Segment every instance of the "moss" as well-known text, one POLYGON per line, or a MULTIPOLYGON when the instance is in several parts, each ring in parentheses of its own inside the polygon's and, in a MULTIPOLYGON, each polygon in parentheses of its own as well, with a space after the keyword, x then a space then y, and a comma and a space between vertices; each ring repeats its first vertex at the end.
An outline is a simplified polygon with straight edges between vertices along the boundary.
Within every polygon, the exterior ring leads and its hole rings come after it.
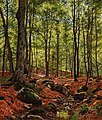
POLYGON ((69 118, 69 116, 67 112, 61 111, 62 112, 57 111, 57 115, 56 113, 57 118, 64 119, 64 120, 68 120, 69 118))

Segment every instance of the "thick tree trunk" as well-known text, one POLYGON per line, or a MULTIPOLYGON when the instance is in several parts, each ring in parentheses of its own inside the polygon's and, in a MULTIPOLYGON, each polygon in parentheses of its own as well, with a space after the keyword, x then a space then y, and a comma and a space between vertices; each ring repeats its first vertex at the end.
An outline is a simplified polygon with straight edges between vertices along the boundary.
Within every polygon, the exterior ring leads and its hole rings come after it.
POLYGON ((18 23, 18 34, 17 49, 16 64, 16 70, 14 74, 11 79, 12 81, 16 81, 22 78, 24 73, 24 55, 25 41, 25 32, 24 25, 25 11, 25 0, 19 0, 19 7, 16 15, 18 23))

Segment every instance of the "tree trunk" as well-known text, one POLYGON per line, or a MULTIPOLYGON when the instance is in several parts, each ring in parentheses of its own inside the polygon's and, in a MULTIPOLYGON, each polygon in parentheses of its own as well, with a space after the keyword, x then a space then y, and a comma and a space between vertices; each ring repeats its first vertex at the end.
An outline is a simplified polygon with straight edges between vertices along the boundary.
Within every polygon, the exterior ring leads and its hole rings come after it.
POLYGON ((9 66, 10 70, 10 72, 14 72, 14 68, 13 64, 12 53, 9 40, 8 33, 8 1, 6 0, 6 6, 7 10, 5 11, 7 12, 6 23, 5 21, 3 13, 0 7, 0 11, 1 17, 3 21, 4 32, 5 38, 5 42, 3 56, 3 60, 2 73, 2 77, 4 75, 5 61, 5 56, 6 46, 8 50, 8 56, 9 64, 10 68, 9 66))
POLYGON ((93 37, 92 39, 93 31, 93 7, 91 13, 92 11, 91 15, 92 13, 91 20, 91 26, 90 30, 91 28, 90 33, 90 77, 93 77, 93 73, 92 60, 92 41, 93 37))
POLYGON ((98 40, 97 27, 97 18, 96 14, 97 16, 96 9, 96 5, 95 7, 95 29, 96 37, 95 35, 96 39, 95 52, 96 65, 96 72, 97 76, 99 76, 98 63, 97 65, 98 61, 98 57, 97 50, 98 44, 97 46, 98 40))
POLYGON ((75 0, 74 0, 74 4, 73 17, 73 28, 74 42, 74 81, 77 81, 77 77, 76 68, 76 59, 77 51, 77 47, 76 36, 76 32, 75 21, 76 17, 75 19, 76 14, 76 10, 74 9, 76 9, 75 4, 75 0))
POLYGON ((77 77, 79 77, 79 70, 80 66, 79 61, 79 48, 80 36, 80 15, 79 17, 80 13, 80 1, 78 0, 78 39, 77 52, 77 77))
POLYGON ((28 36, 27 32, 28 20, 28 0, 26 0, 25 6, 26 8, 25 15, 26 13, 25 17, 26 15, 25 22, 25 51, 26 53, 24 67, 24 74, 28 74, 28 61, 29 63, 28 56, 28 36))
POLYGON ((24 73, 24 55, 25 41, 25 32, 24 25, 25 11, 25 0, 19 0, 19 5, 18 10, 16 16, 18 23, 18 34, 17 49, 16 64, 16 70, 11 79, 12 81, 16 81, 22 78, 24 73))
POLYGON ((47 46, 48 42, 48 25, 47 14, 46 16, 46 20, 44 23, 44 32, 45 46, 45 64, 46 72, 46 76, 49 76, 49 67, 48 54, 48 44, 47 46), (45 23, 46 21, 46 26, 45 28, 45 23))
POLYGON ((58 77, 59 65, 59 29, 58 28, 59 24, 59 20, 58 19, 56 28, 57 36, 57 49, 56 47, 57 51, 56 49, 57 53, 57 60, 56 73, 57 77, 58 77))
POLYGON ((83 42, 84 50, 84 63, 86 74, 87 76, 87 71, 86 58, 86 48, 85 45, 86 47, 85 42, 86 44, 85 39, 85 35, 84 30, 83 21, 84 21, 82 17, 82 26, 83 36, 84 44, 83 42))

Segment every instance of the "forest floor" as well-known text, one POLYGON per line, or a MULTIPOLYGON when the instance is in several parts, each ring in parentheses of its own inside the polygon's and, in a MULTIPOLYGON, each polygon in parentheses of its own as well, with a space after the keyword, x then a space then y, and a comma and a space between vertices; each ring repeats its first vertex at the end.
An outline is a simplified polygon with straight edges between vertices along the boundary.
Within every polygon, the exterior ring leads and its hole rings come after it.
MULTIPOLYGON (((31 105, 33 104, 28 104, 19 100, 17 97, 17 96, 19 93, 19 91, 15 91, 13 85, 8 88, 5 88, 0 85, 0 120, 23 120, 23 116, 29 111, 31 112, 33 108, 33 112, 32 114, 40 116, 38 120, 102 120, 102 77, 100 77, 96 79, 90 79, 88 83, 88 90, 83 92, 84 91, 81 91, 82 86, 84 86, 86 81, 86 77, 80 77, 76 83, 73 79, 74 78, 69 78, 63 77, 57 78, 51 77, 50 79, 38 74, 33 74, 32 78, 30 79, 28 79, 24 77, 24 80, 26 83, 32 80, 36 80, 37 87, 38 86, 40 86, 41 90, 39 94, 38 95, 40 98, 42 102, 42 105, 38 107, 31 105), (51 86, 46 86, 45 83, 49 82, 49 81, 55 85, 57 85, 65 87, 69 91, 69 95, 63 94, 65 91, 62 93, 55 90, 51 90, 50 87, 51 86), (82 95, 78 97, 77 95, 82 95), (35 113, 34 111, 35 109, 35 113)), ((1 84, 7 81, 11 76, 11 74, 6 72, 3 78, 1 75, 1 72, 0 75, 0 84, 1 84)), ((29 120, 34 120, 32 119, 26 119, 29 120)))

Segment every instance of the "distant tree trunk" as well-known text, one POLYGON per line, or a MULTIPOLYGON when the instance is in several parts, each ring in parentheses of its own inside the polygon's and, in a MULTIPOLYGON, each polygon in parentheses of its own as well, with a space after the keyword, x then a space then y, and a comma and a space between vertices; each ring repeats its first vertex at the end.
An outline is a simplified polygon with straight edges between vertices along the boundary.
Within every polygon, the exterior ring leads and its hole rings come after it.
POLYGON ((97 51, 98 45, 97 46, 98 40, 98 36, 97 32, 98 34, 97 27, 97 18, 96 14, 97 16, 96 9, 96 5, 95 8, 95 29, 96 37, 95 35, 96 39, 95 52, 96 65, 96 72, 97 76, 99 76, 98 63, 97 65, 98 61, 98 55, 97 51))
POLYGON ((57 20, 56 28, 57 40, 57 49, 56 47, 57 55, 57 60, 56 73, 56 74, 58 78, 59 65, 59 28, 58 30, 59 24, 59 20, 57 20))
POLYGON ((80 66, 79 61, 79 48, 80 36, 80 1, 78 0, 78 39, 77 52, 77 77, 79 77, 79 70, 80 66))
POLYGON ((74 81, 77 81, 77 77, 76 68, 76 63, 77 51, 77 47, 76 34, 76 29, 75 25, 76 21, 75 23, 76 19, 75 17, 76 15, 76 9, 75 11, 76 7, 75 8, 76 4, 75 6, 75 0, 74 0, 74 4, 73 8, 74 6, 73 11, 73 28, 74 42, 74 81))
POLYGON ((84 28, 84 24, 83 23, 84 19, 82 17, 82 26, 83 36, 84 44, 83 42, 84 50, 84 64, 86 73, 87 75, 87 71, 86 58, 86 49, 85 45, 86 47, 85 37, 84 28))
POLYGON ((67 30, 67 23, 65 18, 64 25, 64 38, 65 44, 66 56, 66 64, 65 71, 66 69, 66 74, 67 76, 68 64, 68 51, 67 38, 67 34, 66 36, 67 30))
POLYGON ((30 27, 29 34, 29 68, 31 64, 31 51, 32 53, 31 48, 31 37, 32 33, 31 20, 31 14, 30 12, 29 19, 29 29, 30 27))
POLYGON ((1 17, 3 21, 4 32, 5 38, 5 42, 3 56, 3 60, 2 73, 2 77, 4 75, 5 61, 5 51, 7 46, 8 52, 8 57, 10 69, 10 72, 14 72, 14 68, 13 64, 12 53, 9 40, 8 33, 8 1, 6 0, 6 6, 7 10, 5 11, 7 12, 6 23, 5 21, 2 10, 1 9, 0 7, 0 11, 1 17))
POLYGON ((55 55, 53 50, 51 57, 51 71, 52 69, 51 73, 54 74, 54 65, 55 58, 54 54, 55 55))
POLYGON ((34 65, 33 58, 34 54, 33 56, 33 50, 32 53, 32 67, 34 65))
POLYGON ((32 69, 31 64, 31 56, 32 52, 31 43, 32 32, 31 19, 32 17, 30 12, 29 15, 29 29, 30 27, 29 32, 29 61, 28 74, 28 78, 31 78, 32 69))
POLYGON ((36 39, 35 42, 36 40, 35 47, 36 45, 35 52, 35 60, 36 64, 35 62, 36 66, 36 74, 38 74, 38 55, 37 42, 37 37, 36 39))
MULTIPOLYGON (((46 72, 46 76, 49 76, 49 69, 48 56, 48 25, 47 14, 46 17, 46 22, 45 20, 46 24, 46 28, 45 26, 44 29, 44 33, 45 45, 45 64, 46 72)), ((44 22, 44 27, 45 25, 45 24, 44 22)))
POLYGON ((93 7, 91 13, 92 11, 91 15, 92 14, 91 18, 91 22, 90 35, 90 77, 93 77, 93 73, 92 60, 92 41, 93 37, 92 39, 93 31, 93 7))
POLYGON ((89 35, 90 27, 90 14, 89 5, 88 8, 88 16, 89 14, 87 21, 87 32, 86 36, 87 46, 87 74, 86 87, 88 83, 88 78, 92 76, 89 75, 91 75, 90 72, 91 74, 90 63, 90 33, 89 35))
POLYGON ((68 46, 66 46, 66 74, 67 76, 68 66, 68 56, 69 58, 68 53, 68 46))
MULTIPOLYGON (((49 35, 49 47, 48 47, 48 63, 49 63, 49 65, 50 65, 50 43, 51 43, 51 39, 52 39, 52 23, 51 22, 50 33, 49 33, 50 35, 49 35)), ((49 72, 50 72, 50 69, 49 72)), ((49 66, 50 67, 50 66, 49 66)))
POLYGON ((25 11, 25 0, 19 0, 19 4, 17 5, 19 5, 18 10, 16 16, 18 23, 18 34, 17 49, 16 64, 16 70, 11 79, 12 81, 16 81, 22 78, 24 73, 24 55, 25 41, 25 30, 24 25, 25 11))

